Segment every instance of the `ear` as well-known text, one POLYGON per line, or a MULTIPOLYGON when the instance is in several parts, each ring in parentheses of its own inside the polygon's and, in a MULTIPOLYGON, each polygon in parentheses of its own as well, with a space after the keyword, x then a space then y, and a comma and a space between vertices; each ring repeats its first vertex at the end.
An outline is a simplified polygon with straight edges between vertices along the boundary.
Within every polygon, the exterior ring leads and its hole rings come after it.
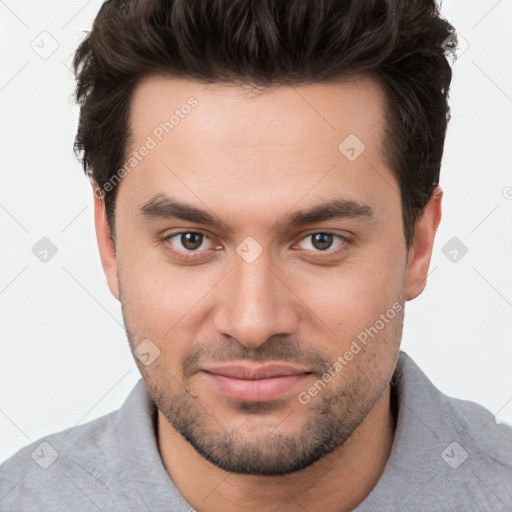
POLYGON ((119 300, 119 290, 117 270, 117 261, 114 244, 110 235, 111 235, 105 211, 105 205, 101 190, 97 184, 93 183, 94 207, 96 236, 102 265, 107 281, 110 290, 114 297, 119 300))
POLYGON ((408 252, 407 280, 406 287, 406 300, 412 300, 421 294, 426 285, 428 271, 430 263, 436 232, 440 222, 442 214, 442 210, 441 206, 443 191, 437 186, 432 197, 425 207, 420 217, 416 223, 414 233, 414 240, 408 252))

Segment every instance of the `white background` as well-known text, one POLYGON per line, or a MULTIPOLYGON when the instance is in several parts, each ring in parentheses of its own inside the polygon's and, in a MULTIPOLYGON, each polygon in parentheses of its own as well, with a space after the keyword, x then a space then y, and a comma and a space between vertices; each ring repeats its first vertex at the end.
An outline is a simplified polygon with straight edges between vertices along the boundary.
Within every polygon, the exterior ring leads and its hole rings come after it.
MULTIPOLYGON (((107 288, 99 261, 93 227, 92 200, 88 183, 72 150, 79 111, 71 99, 75 81, 70 69, 73 52, 98 11, 102 1, 0 0, 0 172, 0 350, 0 461, 44 435, 93 420, 119 407, 140 377, 126 342, 119 305, 107 288), (39 262, 31 248, 45 235, 58 247, 58 253, 47 263, 39 262), (33 49, 43 36, 47 50, 58 43, 56 51, 44 60, 33 49)), ((449 395, 483 404, 501 420, 512 424, 512 187, 512 0, 445 0, 441 11, 467 42, 461 44, 459 60, 455 64, 451 95, 452 118, 447 137, 440 182, 444 190, 444 217, 438 232, 427 290, 407 306, 402 349, 411 355, 438 388, 449 395), (467 246, 469 252, 455 264, 444 255, 441 248, 455 235, 467 246)))

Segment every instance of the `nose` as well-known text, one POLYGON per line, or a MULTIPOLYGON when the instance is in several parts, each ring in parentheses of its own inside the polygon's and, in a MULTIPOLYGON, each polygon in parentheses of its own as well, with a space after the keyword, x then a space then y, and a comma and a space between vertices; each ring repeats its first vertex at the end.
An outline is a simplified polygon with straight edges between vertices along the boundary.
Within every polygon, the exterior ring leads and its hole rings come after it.
POLYGON ((218 333, 234 338, 247 347, 256 347, 262 344, 273 335, 293 334, 297 329, 299 322, 299 301, 292 291, 284 276, 280 276, 277 267, 273 267, 264 252, 255 262, 248 263, 237 256, 234 263, 234 267, 217 291, 218 299, 214 316, 214 326, 218 333))

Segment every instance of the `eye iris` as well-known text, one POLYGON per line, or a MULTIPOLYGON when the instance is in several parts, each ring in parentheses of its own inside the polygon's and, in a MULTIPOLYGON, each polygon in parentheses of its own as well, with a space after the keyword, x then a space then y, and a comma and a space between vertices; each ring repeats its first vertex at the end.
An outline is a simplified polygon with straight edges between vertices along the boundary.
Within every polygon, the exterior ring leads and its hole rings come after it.
POLYGON ((183 233, 180 238, 181 238, 181 242, 184 247, 189 250, 194 250, 201 246, 203 236, 199 233, 183 233))
POLYGON ((322 233, 318 233, 313 236, 313 238, 312 242, 314 247, 318 249, 328 249, 332 244, 332 235, 330 234, 322 233))

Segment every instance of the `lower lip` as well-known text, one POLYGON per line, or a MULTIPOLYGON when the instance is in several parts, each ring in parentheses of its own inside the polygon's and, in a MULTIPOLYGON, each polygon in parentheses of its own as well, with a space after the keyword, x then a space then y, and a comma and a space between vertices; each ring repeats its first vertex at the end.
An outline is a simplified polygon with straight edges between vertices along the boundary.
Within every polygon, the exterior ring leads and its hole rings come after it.
POLYGON ((300 384, 302 384, 311 374, 298 374, 251 380, 234 378, 207 372, 203 372, 210 382, 214 385, 225 395, 233 399, 248 401, 267 401, 279 398, 300 384))

